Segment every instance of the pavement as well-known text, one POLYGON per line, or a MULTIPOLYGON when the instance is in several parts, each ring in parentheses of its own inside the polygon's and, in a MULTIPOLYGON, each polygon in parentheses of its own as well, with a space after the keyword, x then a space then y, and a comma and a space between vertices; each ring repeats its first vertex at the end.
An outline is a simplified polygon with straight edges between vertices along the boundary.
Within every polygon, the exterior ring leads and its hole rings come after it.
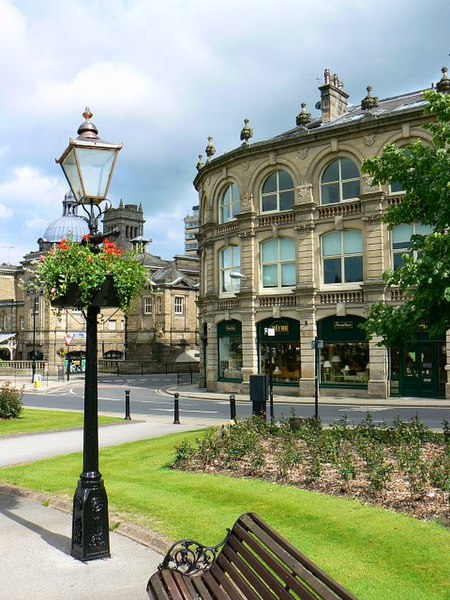
MULTIPOLYGON (((24 491, 0 483, 0 600, 83 600, 93 598, 100 600, 147 599, 146 586, 148 579, 155 571, 170 543, 151 531, 123 522, 110 534, 111 558, 82 562, 71 557, 71 517, 72 503, 42 494, 24 491)), ((82 450, 82 430, 73 431, 38 434, 0 439, 0 467, 82 450)), ((173 424, 129 421, 119 425, 100 427, 99 432, 99 446, 103 447, 160 436, 174 432, 173 424)), ((201 427, 191 424, 177 425, 177 431, 186 431, 201 427)))
MULTIPOLYGON (((0 579, 0 600, 82 600, 92 598, 100 600, 123 600, 126 596, 135 600, 147 598, 146 589, 147 580, 156 569, 170 543, 152 532, 123 522, 110 534, 111 558, 84 562, 70 557, 71 515, 71 503, 42 494, 23 491, 0 483, 0 562, 2 575, 0 579)), ((26 462, 82 450, 82 430, 57 432, 0 439, 0 467, 26 462)), ((104 447, 165 435, 174 431, 172 422, 157 422, 153 419, 146 421, 126 421, 119 425, 100 427, 99 432, 99 446, 104 447)), ((387 400, 321 396, 320 403, 341 403, 374 406, 448 406, 450 401, 412 398, 392 398, 387 400)), ((165 390, 171 394, 178 392, 181 398, 200 398, 228 400, 230 395, 207 392, 194 385, 171 385, 165 390)), ((73 382, 50 382, 42 382, 42 387, 37 389, 27 381, 24 386, 27 393, 43 394, 70 386, 73 382)), ((275 389, 276 403, 290 402, 309 403, 315 400, 280 393, 275 389)), ((206 424, 200 417, 176 426, 178 432, 203 428, 206 424)), ((236 401, 249 402, 248 396, 236 394, 236 401)))

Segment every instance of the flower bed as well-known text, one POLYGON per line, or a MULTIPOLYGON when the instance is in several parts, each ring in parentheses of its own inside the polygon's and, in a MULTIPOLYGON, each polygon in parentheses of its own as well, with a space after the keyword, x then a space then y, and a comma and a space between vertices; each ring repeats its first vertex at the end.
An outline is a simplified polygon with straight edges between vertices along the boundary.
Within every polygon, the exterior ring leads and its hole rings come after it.
POLYGON ((229 474, 238 477, 254 477, 325 493, 350 497, 399 512, 404 512, 423 520, 436 519, 445 525, 450 526, 450 432, 447 422, 442 435, 431 432, 416 418, 407 424, 399 421, 392 426, 375 426, 369 416, 359 425, 351 428, 345 419, 329 428, 324 428, 313 419, 291 419, 276 425, 270 425, 259 419, 245 420, 218 430, 210 430, 193 445, 184 442, 177 447, 174 468, 203 472, 229 474))

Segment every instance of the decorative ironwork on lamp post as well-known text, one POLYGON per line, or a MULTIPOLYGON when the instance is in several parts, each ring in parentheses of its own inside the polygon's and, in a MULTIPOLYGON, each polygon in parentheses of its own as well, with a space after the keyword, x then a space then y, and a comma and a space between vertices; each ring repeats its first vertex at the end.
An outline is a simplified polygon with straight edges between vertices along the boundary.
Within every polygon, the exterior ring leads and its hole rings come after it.
MULTIPOLYGON (((98 434, 98 373, 97 350, 97 324, 100 307, 89 305, 86 311, 86 361, 84 395, 83 468, 73 499, 72 540, 71 553, 73 557, 86 561, 110 556, 108 509, 107 495, 99 467, 98 434)), ((83 115, 86 121, 79 126, 77 139, 70 139, 67 148, 56 162, 60 164, 76 200, 86 212, 92 244, 101 244, 106 237, 112 237, 110 232, 107 236, 97 234, 99 217, 105 213, 111 206, 106 197, 108 192, 118 153, 123 144, 111 144, 100 139, 96 126, 91 122, 92 114, 87 107, 83 115), (106 207, 102 209, 101 205, 106 202, 106 207)))

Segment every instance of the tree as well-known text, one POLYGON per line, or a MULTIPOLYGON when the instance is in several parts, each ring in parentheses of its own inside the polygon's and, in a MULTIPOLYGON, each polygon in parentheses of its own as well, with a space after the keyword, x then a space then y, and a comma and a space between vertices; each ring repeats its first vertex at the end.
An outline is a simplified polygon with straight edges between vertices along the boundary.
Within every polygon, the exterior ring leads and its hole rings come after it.
POLYGON ((419 223, 430 226, 434 232, 427 235, 414 235, 411 240, 410 252, 403 256, 403 264, 395 270, 388 271, 382 276, 386 286, 399 288, 404 300, 403 304, 395 307, 381 302, 373 305, 364 328, 369 336, 376 335, 382 337, 382 344, 390 347, 407 340, 413 340, 419 331, 427 330, 431 335, 440 335, 450 328, 450 94, 428 91, 423 94, 428 103, 426 113, 432 115, 432 120, 423 126, 432 134, 431 145, 424 145, 421 140, 402 148, 391 145, 386 148, 382 156, 366 160, 363 164, 363 170, 372 176, 376 184, 399 182, 406 193, 400 204, 389 206, 383 218, 390 229, 401 224, 419 223))

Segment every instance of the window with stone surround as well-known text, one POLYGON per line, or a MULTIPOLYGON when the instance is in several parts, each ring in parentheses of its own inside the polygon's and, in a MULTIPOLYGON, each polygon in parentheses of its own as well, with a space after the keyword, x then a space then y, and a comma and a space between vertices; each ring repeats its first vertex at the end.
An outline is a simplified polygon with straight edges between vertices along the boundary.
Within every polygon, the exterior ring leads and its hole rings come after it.
POLYGON ((324 284, 337 284, 359 282, 363 282, 363 241, 361 231, 355 230, 347 230, 343 231, 335 231, 321 237, 321 248, 323 272, 323 280, 324 284))
POLYGON ((295 240, 288 238, 279 238, 266 241, 261 244, 261 252, 262 288, 278 288, 295 287, 296 281, 295 240))
POLYGON ((220 252, 220 292, 222 293, 239 291, 240 287, 240 281, 239 277, 233 279, 232 274, 240 272, 240 247, 236 245, 231 245, 220 252))
POLYGON ((220 204, 220 223, 226 223, 236 218, 236 216, 240 211, 240 197, 238 188, 236 184, 232 183, 227 186, 227 187, 221 197, 220 204))
MULTIPOLYGON (((429 226, 416 223, 410 224, 402 224, 393 228, 391 233, 392 247, 392 268, 397 269, 403 265, 403 254, 411 254, 410 246, 411 244, 411 237, 414 235, 422 235, 424 236, 432 232, 432 228, 429 226)), ((417 258, 417 252, 414 252, 414 257, 417 258)))
POLYGON ((294 203, 294 184, 292 178, 286 171, 279 170, 274 172, 265 179, 261 189, 261 212, 263 213, 284 211, 293 209, 294 203))
POLYGON ((351 200, 358 198, 360 193, 360 175, 358 167, 353 161, 347 158, 340 158, 330 163, 324 170, 321 176, 320 182, 321 198, 321 204, 324 205, 334 204, 351 200))

